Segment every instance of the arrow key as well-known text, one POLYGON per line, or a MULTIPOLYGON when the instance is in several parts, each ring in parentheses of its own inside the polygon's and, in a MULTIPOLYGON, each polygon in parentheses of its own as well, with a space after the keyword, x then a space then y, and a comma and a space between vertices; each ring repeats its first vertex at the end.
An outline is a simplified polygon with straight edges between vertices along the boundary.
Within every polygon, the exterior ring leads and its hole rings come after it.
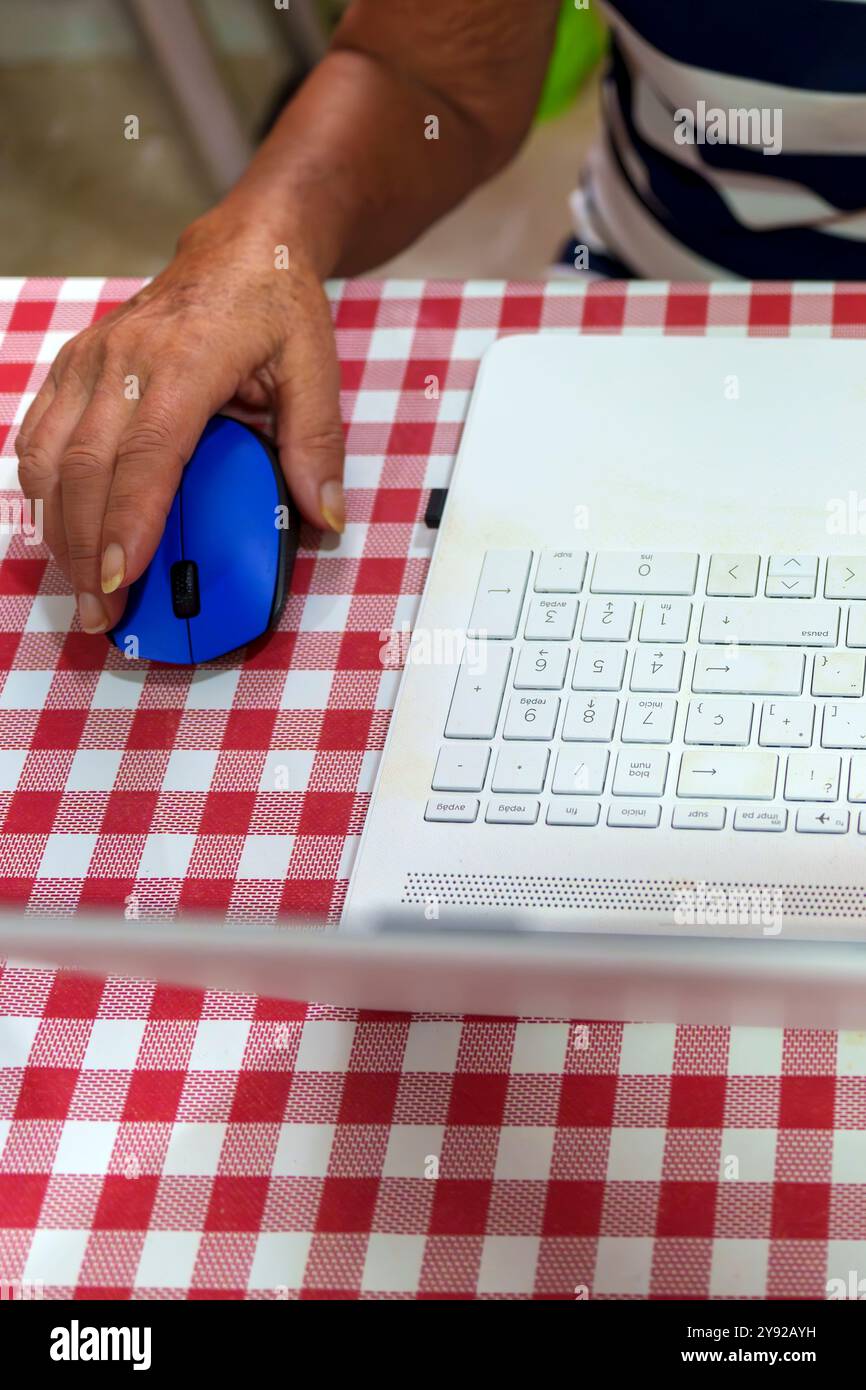
POLYGON ((798 577, 779 577, 768 577, 766 585, 766 597, 771 598, 814 598, 816 590, 816 576, 798 577))
POLYGON ((781 554, 770 556, 768 566, 768 578, 807 578, 816 579, 818 567, 818 556, 803 554, 781 554))
POLYGON ((829 556, 827 563, 825 590, 825 596, 829 598, 852 599, 866 599, 866 556, 862 555, 856 556, 829 556))
POLYGON ((706 590, 708 595, 720 597, 754 597, 757 591, 760 556, 756 555, 730 554, 718 554, 711 557, 706 590))

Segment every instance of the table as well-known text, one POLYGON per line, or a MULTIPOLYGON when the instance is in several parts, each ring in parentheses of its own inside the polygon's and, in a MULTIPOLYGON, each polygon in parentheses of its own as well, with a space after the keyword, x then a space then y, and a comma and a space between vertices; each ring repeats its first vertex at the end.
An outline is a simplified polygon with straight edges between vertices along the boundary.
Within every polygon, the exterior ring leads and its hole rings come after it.
MULTIPOLYGON (((826 1279, 866 1275, 866 1034, 380 1014, 62 974, 8 964, 0 976, 0 1284, 56 1297, 213 1298, 659 1298, 826 1297, 826 1279)), ((657 334, 866 336, 866 286, 585 284, 351 282, 330 286, 344 380, 349 525, 338 546, 306 531, 280 631, 245 657, 204 673, 154 668, 117 678, 121 658, 79 631, 64 583, 42 548, 5 534, 0 579, 0 897, 36 913, 70 914, 83 907, 162 916, 203 908, 238 921, 299 914, 337 920, 398 678, 379 663, 383 634, 413 618, 432 544, 422 520, 428 488, 446 483, 481 351, 500 333, 560 329, 657 334)), ((13 502, 15 424, 62 340, 138 288, 137 281, 0 281, 0 499, 13 502)))

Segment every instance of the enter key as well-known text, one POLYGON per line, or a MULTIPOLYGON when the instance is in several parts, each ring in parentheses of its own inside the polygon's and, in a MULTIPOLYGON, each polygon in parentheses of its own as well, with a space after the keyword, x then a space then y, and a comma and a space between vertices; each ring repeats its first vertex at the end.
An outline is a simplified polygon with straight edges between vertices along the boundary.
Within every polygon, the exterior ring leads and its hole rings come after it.
POLYGON ((713 749, 687 751, 682 754, 677 792, 680 797, 723 798, 746 800, 770 800, 774 797, 778 767, 778 755, 760 750, 727 750, 713 749))

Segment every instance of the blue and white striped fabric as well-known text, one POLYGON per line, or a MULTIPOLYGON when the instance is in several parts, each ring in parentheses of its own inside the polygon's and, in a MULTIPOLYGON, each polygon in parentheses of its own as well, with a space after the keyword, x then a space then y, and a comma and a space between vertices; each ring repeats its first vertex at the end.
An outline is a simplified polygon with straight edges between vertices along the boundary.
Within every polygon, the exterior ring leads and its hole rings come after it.
POLYGON ((572 199, 575 239, 562 258, 573 265, 578 246, 587 246, 589 272, 675 279, 866 279, 866 0, 729 0, 725 5, 703 0, 598 0, 612 31, 612 55, 603 87, 605 132, 572 199))

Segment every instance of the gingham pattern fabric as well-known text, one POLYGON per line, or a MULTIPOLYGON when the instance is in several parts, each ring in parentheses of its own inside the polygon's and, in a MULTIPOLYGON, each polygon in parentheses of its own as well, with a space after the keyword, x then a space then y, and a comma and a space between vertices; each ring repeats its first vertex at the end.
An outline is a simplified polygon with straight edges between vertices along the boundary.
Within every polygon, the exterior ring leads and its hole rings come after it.
MULTIPOLYGON (((866 1276, 866 1034, 380 1015, 6 966, 0 977, 0 1291, 33 1286, 50 1297, 227 1298, 422 1297, 824 1297, 828 1277, 866 1276)), ((216 674, 150 668, 115 679, 122 658, 78 629, 70 596, 43 548, 5 534, 0 584, 0 872, 3 901, 60 915, 98 904, 166 916, 197 907, 240 920, 300 912, 336 920, 399 676, 380 667, 381 634, 413 618, 432 543, 422 521, 428 487, 446 483, 481 351, 500 333, 555 329, 642 334, 866 335, 866 286, 357 283, 332 286, 347 426, 348 528, 338 547, 306 532, 279 632, 241 661, 224 662, 216 674)), ((63 339, 138 287, 129 281, 0 281, 0 498, 13 503, 15 427, 63 339)))

